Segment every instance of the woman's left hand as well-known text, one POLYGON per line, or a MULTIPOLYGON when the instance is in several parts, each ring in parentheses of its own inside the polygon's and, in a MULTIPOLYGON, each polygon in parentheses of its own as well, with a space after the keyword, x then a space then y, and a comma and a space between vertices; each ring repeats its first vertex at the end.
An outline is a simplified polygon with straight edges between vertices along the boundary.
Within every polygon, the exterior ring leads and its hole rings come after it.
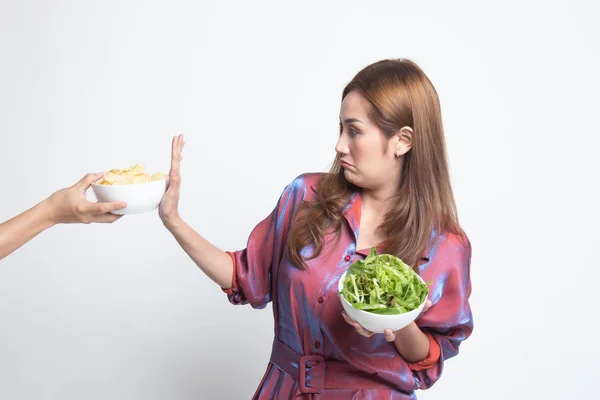
MULTIPOLYGON (((365 337, 370 337, 375 334, 368 330, 363 327, 357 322, 351 319, 346 313, 347 312, 342 312, 343 317, 347 323, 354 327, 359 334, 365 337)), ((385 339, 389 342, 393 342, 396 337, 396 333, 390 329, 385 329, 384 333, 385 339)), ((425 304, 421 313, 423 313, 431 307, 432 303, 430 300, 427 300, 425 304)))

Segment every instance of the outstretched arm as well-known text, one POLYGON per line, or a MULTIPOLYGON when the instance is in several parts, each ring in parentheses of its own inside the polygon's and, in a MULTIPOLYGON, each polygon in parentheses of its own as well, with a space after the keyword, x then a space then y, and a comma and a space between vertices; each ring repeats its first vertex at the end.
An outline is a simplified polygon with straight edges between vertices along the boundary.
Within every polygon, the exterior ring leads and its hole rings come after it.
POLYGON ((0 260, 12 253, 43 231, 59 223, 112 223, 122 216, 110 214, 111 211, 127 206, 123 202, 97 203, 88 201, 85 197, 85 193, 92 183, 102 178, 103 173, 97 174, 88 174, 77 183, 71 186, 57 191, 47 198, 28 210, 16 216, 0 225, 0 260))
POLYGON ((171 168, 169 175, 169 185, 159 207, 159 215, 164 225, 171 233, 182 248, 200 269, 212 280, 223 288, 232 288, 233 262, 230 256, 207 241, 182 219, 178 210, 181 180, 180 165, 182 158, 181 154, 184 144, 182 135, 173 137, 172 146, 171 168))

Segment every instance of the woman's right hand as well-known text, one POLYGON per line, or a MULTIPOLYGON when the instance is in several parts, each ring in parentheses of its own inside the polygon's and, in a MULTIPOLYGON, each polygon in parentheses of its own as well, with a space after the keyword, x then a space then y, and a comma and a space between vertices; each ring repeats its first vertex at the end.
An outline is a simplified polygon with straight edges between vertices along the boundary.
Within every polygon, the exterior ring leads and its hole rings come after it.
POLYGON ((183 135, 181 134, 174 137, 172 141, 172 149, 171 166, 169 174, 169 182, 168 187, 163 197, 159 206, 159 215, 164 225, 169 226, 179 219, 178 206, 180 191, 181 180, 180 169, 181 160, 183 159, 181 155, 185 142, 183 140, 183 135))

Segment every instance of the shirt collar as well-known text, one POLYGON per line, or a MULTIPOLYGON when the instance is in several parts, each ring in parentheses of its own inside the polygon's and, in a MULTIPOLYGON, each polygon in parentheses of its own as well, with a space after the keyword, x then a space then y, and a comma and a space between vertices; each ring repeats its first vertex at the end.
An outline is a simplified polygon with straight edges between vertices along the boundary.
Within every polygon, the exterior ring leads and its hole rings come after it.
MULTIPOLYGON (((359 191, 352 194, 348 204, 344 209, 343 214, 353 233, 355 238, 355 242, 357 244, 360 224, 362 205, 362 193, 359 191)), ((426 249, 421 256, 421 261, 430 262, 429 253, 426 249)), ((360 254, 367 257, 371 249, 367 248, 368 249, 357 249, 356 253, 360 254)), ((383 243, 376 244, 376 250, 378 254, 383 254, 383 243)))
MULTIPOLYGON (((343 215, 354 235, 355 242, 357 244, 360 224, 362 205, 362 191, 357 191, 352 194, 348 203, 343 210, 343 215)), ((429 252, 427 248, 421 255, 421 261, 428 262, 430 261, 429 252)), ((356 253, 360 254, 367 257, 371 249, 357 249, 356 253)), ((381 243, 376 246, 376 250, 379 254, 383 253, 383 244, 381 243)), ((311 189, 316 192, 317 190, 317 185, 311 185, 311 189)))

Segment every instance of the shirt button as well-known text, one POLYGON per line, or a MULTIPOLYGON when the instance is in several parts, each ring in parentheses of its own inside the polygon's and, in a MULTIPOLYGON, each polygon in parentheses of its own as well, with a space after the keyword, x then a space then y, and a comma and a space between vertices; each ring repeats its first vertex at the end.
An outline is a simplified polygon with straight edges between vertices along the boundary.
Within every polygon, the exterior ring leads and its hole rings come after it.
POLYGON ((318 299, 318 303, 321 304, 322 304, 324 300, 323 297, 319 297, 318 299))
POLYGON ((347 256, 346 255, 344 259, 346 262, 350 261, 351 257, 348 255, 347 256))
POLYGON ((315 341, 314 343, 314 347, 317 349, 319 349, 321 345, 322 344, 318 341, 315 341))

